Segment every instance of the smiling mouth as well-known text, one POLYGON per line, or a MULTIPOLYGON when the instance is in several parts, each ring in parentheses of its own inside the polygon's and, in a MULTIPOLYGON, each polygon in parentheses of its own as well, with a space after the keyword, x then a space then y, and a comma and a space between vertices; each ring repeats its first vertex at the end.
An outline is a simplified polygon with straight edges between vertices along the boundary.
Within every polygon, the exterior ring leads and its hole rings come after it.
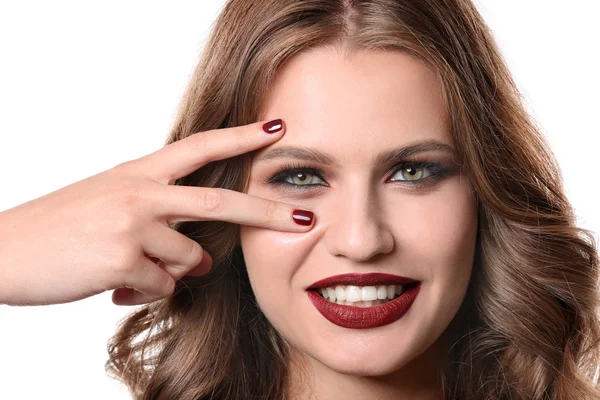
POLYGON ((327 277, 316 282, 307 288, 308 291, 312 291, 316 293, 322 298, 333 304, 354 306, 364 308, 385 304, 399 297, 407 290, 421 283, 415 279, 388 273, 371 272, 369 273, 346 273, 327 277))
POLYGON ((332 303, 343 305, 349 305, 363 308, 375 306, 387 303, 400 296, 408 289, 420 283, 416 281, 402 285, 381 285, 365 286, 343 285, 337 285, 323 288, 311 289, 317 293, 323 298, 332 303))
POLYGON ((379 282, 374 281, 375 275, 351 275, 347 274, 329 278, 318 282, 306 290, 309 300, 320 314, 328 321, 343 328, 356 329, 374 328, 390 324, 400 319, 408 312, 419 293, 421 288, 421 282, 390 275, 384 276, 379 274, 379 282), (356 286, 347 281, 352 280, 354 284, 360 279, 365 286, 356 286), (388 282, 380 282, 385 279, 388 282), (394 285, 391 281, 396 281, 394 285))

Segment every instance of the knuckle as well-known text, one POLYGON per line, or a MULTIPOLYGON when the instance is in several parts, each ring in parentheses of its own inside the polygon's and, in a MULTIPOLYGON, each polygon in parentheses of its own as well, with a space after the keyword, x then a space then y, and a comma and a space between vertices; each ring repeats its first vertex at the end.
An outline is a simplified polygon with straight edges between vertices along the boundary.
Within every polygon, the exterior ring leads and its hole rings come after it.
POLYGON ((135 251, 131 250, 130 248, 126 248, 117 255, 114 259, 112 263, 114 268, 118 274, 125 276, 129 276, 133 274, 138 266, 140 258, 139 254, 135 251))
POLYGON ((195 266, 201 262, 203 257, 203 249, 201 245, 195 241, 191 239, 189 239, 189 246, 190 244, 187 254, 189 258, 191 263, 195 266))
POLYGON ((116 233, 121 235, 126 238, 130 237, 134 233, 136 233, 137 227, 138 222, 136 216, 128 210, 134 210, 131 206, 127 206, 119 212, 112 223, 113 229, 116 233))
POLYGON ((161 287, 162 291, 162 297, 166 297, 172 295, 175 290, 176 286, 176 284, 175 280, 168 276, 167 276, 164 283, 161 287))
POLYGON ((113 187, 111 199, 114 202, 121 208, 126 209, 135 209, 139 205, 139 201, 141 197, 141 189, 139 185, 133 181, 129 179, 123 179, 117 184, 113 187))
POLYGON ((143 166, 145 159, 149 156, 144 156, 137 159, 129 160, 120 163, 112 167, 108 172, 111 174, 114 181, 118 182, 117 187, 122 186, 119 184, 127 185, 133 183, 132 177, 142 176, 146 176, 143 166))
POLYGON ((225 194, 221 190, 215 189, 207 189, 202 196, 201 194, 200 201, 201 202, 200 206, 205 210, 212 213, 217 213, 221 212, 224 206, 225 202, 225 194))
POLYGON ((172 295, 175 290, 176 284, 175 279, 168 279, 166 284, 165 285, 165 291, 164 293, 165 297, 172 295))
POLYGON ((208 152, 208 141, 206 132, 199 132, 192 136, 187 138, 183 139, 185 144, 189 147, 192 152, 200 154, 202 156, 206 156, 208 152))
POLYGON ((108 199, 108 212, 105 218, 110 219, 114 230, 120 233, 129 233, 134 232, 138 223, 138 215, 142 209, 141 205, 143 197, 140 186, 132 182, 120 182, 118 186, 114 187, 111 194, 108 199))
POLYGON ((116 165, 111 168, 111 171, 117 174, 121 174, 129 172, 134 168, 137 163, 136 160, 127 160, 116 165))
POLYGON ((249 136, 245 129, 233 128, 235 133, 235 145, 236 149, 238 152, 242 152, 248 148, 249 148, 253 141, 251 136, 249 136))
POLYGON ((268 221, 273 222, 278 219, 281 214, 281 207, 276 203, 268 200, 265 211, 265 216, 268 221))

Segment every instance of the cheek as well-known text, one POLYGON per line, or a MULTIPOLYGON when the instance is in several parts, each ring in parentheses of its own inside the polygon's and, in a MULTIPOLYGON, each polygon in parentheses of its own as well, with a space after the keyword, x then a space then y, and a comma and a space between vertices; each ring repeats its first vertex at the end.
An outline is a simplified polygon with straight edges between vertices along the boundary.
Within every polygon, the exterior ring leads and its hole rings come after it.
POLYGON ((458 184, 420 201, 405 222, 408 228, 400 231, 405 240, 399 239, 400 252, 404 251, 406 256, 418 269, 424 281, 428 283, 429 299, 436 299, 428 306, 453 314, 458 308, 465 294, 471 274, 474 258, 478 225, 478 219, 476 202, 466 186, 458 184))
POLYGON ((240 236, 242 250, 251 285, 259 306, 272 322, 281 321, 283 313, 278 310, 284 310, 294 306, 294 298, 292 289, 292 280, 298 267, 303 264, 302 258, 309 252, 305 244, 301 243, 299 235, 295 234, 248 226, 240 226, 240 236))
MULTIPOLYGON (((477 230, 477 216, 476 207, 472 198, 462 192, 451 194, 446 193, 442 196, 436 196, 420 203, 404 223, 411 228, 402 231, 405 240, 400 239, 400 245, 410 245, 410 249, 420 255, 419 259, 426 263, 421 268, 426 268, 425 272, 438 266, 446 265, 445 270, 449 270, 455 265, 464 263, 472 258, 477 230)), ((444 270, 436 271, 431 270, 431 273, 440 273, 444 270)))

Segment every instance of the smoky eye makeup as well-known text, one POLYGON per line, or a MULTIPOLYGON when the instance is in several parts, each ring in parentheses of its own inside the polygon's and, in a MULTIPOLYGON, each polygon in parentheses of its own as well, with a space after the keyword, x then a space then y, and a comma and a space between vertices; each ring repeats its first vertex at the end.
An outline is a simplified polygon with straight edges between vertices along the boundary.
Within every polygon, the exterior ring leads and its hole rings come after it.
MULTIPOLYGON (((409 160, 406 160, 396 164, 387 175, 386 182, 409 189, 417 189, 433 185, 453 173, 456 169, 456 165, 448 163, 435 161, 422 157, 413 157, 409 160)), ((323 170, 316 166, 307 163, 295 162, 282 165, 273 173, 266 178, 263 183, 270 186, 283 189, 283 190, 304 192, 318 189, 328 186, 326 176, 323 170)))

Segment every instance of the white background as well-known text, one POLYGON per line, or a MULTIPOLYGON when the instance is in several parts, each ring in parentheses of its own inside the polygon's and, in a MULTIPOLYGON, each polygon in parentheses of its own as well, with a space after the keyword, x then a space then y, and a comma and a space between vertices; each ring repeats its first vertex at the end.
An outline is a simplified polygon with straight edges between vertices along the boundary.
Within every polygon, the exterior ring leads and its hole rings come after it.
MULTIPOLYGON (((147 154, 162 146, 174 118, 177 105, 211 27, 224 0, 168 1, 0 1, 0 210, 7 209, 109 168, 121 162, 147 154)), ((581 226, 600 233, 600 214, 597 210, 597 174, 600 100, 598 2, 594 0, 553 1, 547 0, 478 0, 476 4, 493 30, 532 114, 548 139, 562 167, 567 192, 574 206, 581 226)), ((0 399, 131 399, 124 387, 105 375, 106 344, 120 318, 134 309, 113 305, 108 292, 79 302, 53 306, 23 307, 0 306, 0 399)))

